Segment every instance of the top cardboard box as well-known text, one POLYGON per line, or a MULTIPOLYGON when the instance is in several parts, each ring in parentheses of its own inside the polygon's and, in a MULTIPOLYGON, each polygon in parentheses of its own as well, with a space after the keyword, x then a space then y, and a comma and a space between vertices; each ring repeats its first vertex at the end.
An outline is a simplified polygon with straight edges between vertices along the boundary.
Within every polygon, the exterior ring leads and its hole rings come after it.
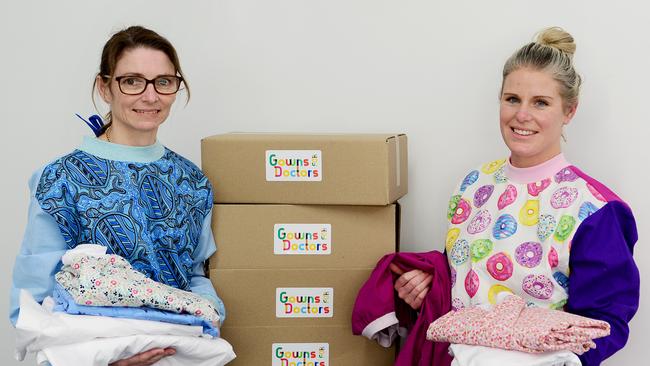
POLYGON ((213 185, 215 203, 323 204, 340 205, 386 205, 394 202, 407 193, 408 179, 407 140, 405 134, 338 134, 320 135, 231 133, 204 138, 201 143, 202 169, 213 185))

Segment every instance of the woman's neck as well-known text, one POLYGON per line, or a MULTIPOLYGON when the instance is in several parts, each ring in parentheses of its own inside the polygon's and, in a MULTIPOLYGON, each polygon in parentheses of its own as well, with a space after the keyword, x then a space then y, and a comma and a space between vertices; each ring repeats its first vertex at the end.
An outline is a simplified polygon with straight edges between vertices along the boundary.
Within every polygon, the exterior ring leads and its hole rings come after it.
POLYGON ((149 146, 155 144, 157 137, 157 129, 149 131, 141 131, 111 124, 107 129, 104 134, 100 136, 101 139, 111 143, 129 146, 149 146))
POLYGON ((518 183, 533 183, 552 176, 567 166, 571 165, 565 158, 561 152, 556 155, 535 165, 524 167, 518 167, 511 157, 508 161, 505 167, 505 173, 509 180, 518 183))

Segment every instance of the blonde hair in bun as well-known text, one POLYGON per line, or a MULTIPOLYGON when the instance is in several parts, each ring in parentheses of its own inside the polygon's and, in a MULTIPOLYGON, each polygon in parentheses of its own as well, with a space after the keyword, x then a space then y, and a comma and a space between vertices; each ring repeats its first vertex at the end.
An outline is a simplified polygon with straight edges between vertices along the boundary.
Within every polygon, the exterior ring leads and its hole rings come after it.
POLYGON ((559 27, 551 27, 543 30, 537 34, 536 41, 526 44, 514 53, 506 62, 503 69, 503 78, 502 85, 508 75, 512 72, 522 68, 531 68, 535 70, 546 71, 560 84, 560 95, 562 96, 565 108, 569 108, 577 103, 582 80, 580 76, 576 71, 573 64, 573 58, 576 48, 575 42, 571 34, 559 27))
POLYGON ((551 27, 543 30, 538 33, 536 39, 536 43, 556 48, 561 51, 571 56, 575 53, 576 45, 573 38, 570 34, 559 27, 551 27))

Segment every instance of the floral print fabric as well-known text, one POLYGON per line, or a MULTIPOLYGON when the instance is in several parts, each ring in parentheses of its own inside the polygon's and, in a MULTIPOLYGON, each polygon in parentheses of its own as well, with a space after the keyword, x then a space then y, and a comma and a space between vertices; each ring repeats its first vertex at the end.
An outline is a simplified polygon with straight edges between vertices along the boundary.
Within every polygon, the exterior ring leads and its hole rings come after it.
POLYGON ((216 310, 210 302, 195 294, 185 291, 154 281, 143 274, 133 269, 125 259, 117 255, 78 255, 62 267, 61 271, 56 274, 56 281, 68 291, 78 305, 97 306, 149 307, 177 313, 186 313, 204 318, 218 326, 220 318, 216 310))
POLYGON ((610 335, 610 325, 606 322, 587 318, 557 310, 534 307, 526 307, 525 301, 518 296, 510 295, 501 303, 494 306, 490 311, 479 306, 469 307, 451 312, 431 323, 427 332, 427 339, 436 342, 447 342, 458 344, 477 345, 533 353, 540 353, 550 351, 569 350, 579 355, 595 347, 594 339, 610 335))

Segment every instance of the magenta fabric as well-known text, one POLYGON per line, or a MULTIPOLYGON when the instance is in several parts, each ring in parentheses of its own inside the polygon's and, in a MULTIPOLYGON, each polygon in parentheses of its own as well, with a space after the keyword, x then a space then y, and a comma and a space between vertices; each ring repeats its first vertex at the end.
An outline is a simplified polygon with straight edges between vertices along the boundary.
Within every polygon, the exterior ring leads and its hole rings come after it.
POLYGON ((525 301, 520 297, 513 295, 508 295, 502 303, 496 305, 491 309, 487 310, 479 306, 475 306, 453 311, 438 319, 431 324, 427 333, 427 339, 434 341, 445 341, 457 344, 476 345, 532 353, 538 353, 567 350, 580 355, 595 347, 594 339, 604 337, 610 334, 610 325, 606 322, 547 308, 527 307, 525 301))
POLYGON ((423 253, 395 253, 384 256, 378 263, 370 277, 360 290, 355 303, 352 316, 352 326, 354 335, 360 335, 367 326, 375 320, 381 317, 394 312, 399 320, 399 326, 407 328, 409 332, 406 340, 398 355, 395 366, 447 366, 451 364, 452 358, 448 353, 448 343, 432 342, 426 340, 426 334, 429 324, 451 310, 451 284, 448 264, 445 255, 436 251, 423 253), (390 263, 394 263, 405 272, 415 269, 430 273, 433 277, 430 290, 422 304, 418 316, 407 304, 397 297, 394 288, 394 282, 398 276, 392 273, 389 267, 390 263))
POLYGON ((568 167, 573 171, 580 177, 586 181, 591 187, 589 187, 590 190, 595 189, 595 191, 599 193, 605 201, 610 202, 615 201, 619 201, 623 202, 621 198, 603 184, 585 173, 575 166, 572 165, 568 167))

